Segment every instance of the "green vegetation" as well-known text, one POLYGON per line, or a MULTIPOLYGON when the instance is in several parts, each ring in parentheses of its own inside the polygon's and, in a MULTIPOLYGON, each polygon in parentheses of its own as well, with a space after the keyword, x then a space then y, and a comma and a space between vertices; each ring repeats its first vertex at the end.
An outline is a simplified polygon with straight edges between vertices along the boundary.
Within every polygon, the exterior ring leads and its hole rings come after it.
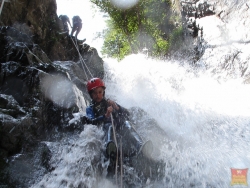
POLYGON ((102 52, 104 54, 110 57, 116 58, 120 60, 126 56, 132 53, 136 53, 140 51, 146 47, 150 55, 159 57, 165 55, 171 49, 176 39, 180 39, 182 29, 176 28, 175 23, 179 18, 171 12, 172 6, 170 0, 140 0, 136 5, 131 8, 127 9, 121 9, 116 7, 112 5, 111 0, 99 1, 101 0, 91 0, 94 4, 98 6, 102 11, 109 14, 110 18, 108 22, 108 29, 106 30, 102 52))

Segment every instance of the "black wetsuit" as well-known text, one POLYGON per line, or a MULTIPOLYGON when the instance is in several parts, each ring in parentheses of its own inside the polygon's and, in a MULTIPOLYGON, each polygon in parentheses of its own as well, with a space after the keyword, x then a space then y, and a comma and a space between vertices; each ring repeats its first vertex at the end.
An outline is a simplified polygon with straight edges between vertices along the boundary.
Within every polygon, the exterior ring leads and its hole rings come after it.
MULTIPOLYGON (((124 108, 117 104, 119 108, 119 110, 114 110, 113 108, 112 116, 114 121, 113 122, 116 130, 115 130, 118 135, 117 136, 122 140, 123 144, 123 149, 126 154, 131 155, 135 154, 135 153, 139 152, 140 149, 143 143, 142 139, 129 122, 129 114, 128 110, 124 108)), ((112 122, 111 117, 107 118, 105 116, 108 106, 109 105, 106 99, 104 99, 100 102, 91 101, 93 102, 86 108, 87 122, 95 125, 102 126, 103 129, 105 133, 105 141, 107 142, 109 138, 108 139, 109 134, 109 130, 112 125, 112 122)))

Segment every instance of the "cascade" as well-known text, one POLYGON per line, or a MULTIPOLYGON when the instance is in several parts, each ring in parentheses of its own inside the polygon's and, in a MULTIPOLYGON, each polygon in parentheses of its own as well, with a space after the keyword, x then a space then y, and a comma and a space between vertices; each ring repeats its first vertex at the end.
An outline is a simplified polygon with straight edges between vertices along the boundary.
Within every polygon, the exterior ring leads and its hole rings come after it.
MULTIPOLYGON (((157 146, 160 151, 159 156, 167 163, 163 180, 153 183, 147 182, 147 187, 229 187, 232 180, 231 168, 240 169, 249 168, 250 164, 250 126, 250 106, 248 102, 250 87, 239 75, 241 71, 236 65, 243 63, 248 57, 246 52, 248 48, 244 42, 248 41, 247 30, 241 29, 243 25, 237 16, 231 24, 225 25, 223 21, 214 16, 205 18, 205 22, 198 21, 204 28, 204 34, 207 44, 205 53, 196 65, 172 60, 157 60, 148 58, 141 54, 133 54, 119 63, 112 59, 105 59, 105 82, 107 87, 106 95, 121 105, 127 108, 138 107, 145 111, 149 117, 155 120, 166 136, 162 141, 162 145, 157 146), (239 60, 230 71, 224 69, 223 60, 230 59, 230 54, 234 57, 239 56, 239 60), (243 31, 241 35, 237 35, 239 30, 243 31), (239 27, 235 27, 235 23, 240 23, 239 27), (241 53, 235 53, 240 49, 241 53), (226 29, 232 31, 227 33, 226 29), (210 30, 214 32, 205 32, 210 30)), ((107 163, 103 162, 100 152, 101 147, 100 140, 103 133, 95 127, 88 125, 78 137, 68 137, 60 143, 46 143, 52 148, 52 162, 55 166, 55 170, 41 179, 33 186, 54 187, 75 187, 79 186, 98 187, 117 187, 111 182, 106 180, 102 175, 98 174, 98 169, 92 165, 92 161, 98 161, 103 168, 107 167, 107 163)), ((236 6, 237 10, 248 9, 247 1, 242 2, 230 1, 221 1, 217 7, 221 6, 225 9, 236 6)), ((131 179, 138 188, 142 186, 138 181, 139 177, 130 169, 125 169, 131 172, 131 179)), ((151 137, 156 138, 160 136, 151 128, 151 137)), ((226 10, 219 15, 222 17, 226 15, 226 10)))
MULTIPOLYGON (((206 70, 202 67, 197 69, 188 65, 184 66, 177 62, 153 60, 139 54, 125 58, 122 62, 118 63, 111 60, 107 61, 105 65, 106 72, 107 94, 112 97, 120 104, 128 108, 138 106, 144 110, 159 123, 160 127, 167 133, 167 139, 171 142, 161 146, 161 154, 169 166, 166 170, 166 180, 165 184, 169 187, 188 187, 192 186, 199 187, 229 187, 231 179, 231 168, 245 169, 250 166, 249 149, 250 128, 248 127, 250 120, 250 105, 246 102, 250 91, 250 86, 242 83, 242 79, 229 79, 223 82, 218 80, 211 74, 210 70, 206 70), (173 149, 169 150, 169 144, 173 149)), ((151 134, 157 138, 157 134, 151 134)))
MULTIPOLYGON (((246 102, 250 89, 249 85, 243 84, 241 79, 230 79, 218 82, 217 77, 213 77, 210 71, 200 67, 196 69, 188 64, 184 66, 177 61, 163 61, 150 59, 141 54, 136 54, 126 58, 121 62, 109 59, 105 59, 105 69, 106 95, 121 105, 129 109, 133 107, 139 107, 158 123, 166 136, 163 138, 151 127, 143 131, 150 131, 152 139, 162 138, 161 145, 156 146, 159 150, 159 156, 166 164, 164 178, 153 182, 147 181, 147 186, 168 187, 229 187, 232 180, 231 168, 240 169, 247 169, 250 165, 249 147, 250 135, 249 125, 250 119, 249 111, 250 105, 246 102)), ((86 125, 83 131, 78 135, 65 137, 60 143, 46 143, 52 151, 52 157, 51 162, 56 169, 45 176, 33 187, 41 186, 48 187, 82 186, 95 187, 116 187, 115 183, 106 179, 105 176, 108 163, 104 161, 101 152, 102 147, 101 140, 103 132, 95 126, 86 125), (101 175, 99 169, 103 169, 101 175)), ((140 180, 138 174, 124 166, 125 171, 130 172, 124 175, 124 179, 129 177, 134 186, 139 187, 145 185, 140 180)), ((139 119, 136 121, 146 122, 148 117, 142 117, 146 120, 139 119)), ((146 129, 142 122, 141 126, 146 129)))

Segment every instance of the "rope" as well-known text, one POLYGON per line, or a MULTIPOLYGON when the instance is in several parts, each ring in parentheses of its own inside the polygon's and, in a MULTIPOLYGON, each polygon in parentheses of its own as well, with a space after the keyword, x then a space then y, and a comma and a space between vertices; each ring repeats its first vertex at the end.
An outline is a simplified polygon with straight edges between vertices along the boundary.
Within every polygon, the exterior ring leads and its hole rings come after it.
POLYGON ((117 149, 116 153, 117 151, 116 161, 115 172, 116 184, 118 184, 117 172, 118 162, 118 146, 117 142, 115 129, 113 117, 111 112, 111 119, 113 131, 113 135, 116 146, 116 151, 117 149))
POLYGON ((88 77, 87 74, 83 65, 83 63, 91 76, 93 79, 93 76, 91 72, 88 68, 88 67, 85 62, 80 53, 78 48, 76 44, 72 38, 73 37, 70 37, 79 55, 80 61, 83 69, 86 77, 88 81, 88 77))
POLYGON ((0 15, 1 15, 3 7, 5 2, 11 2, 7 0, 2 0, 2 3, 0 9, 0 15))
POLYGON ((120 167, 121 165, 120 169, 121 173, 120 171, 121 175, 121 188, 123 187, 123 159, 122 154, 123 156, 122 149, 122 138, 121 136, 120 143, 120 163, 121 163, 120 167))
MULTIPOLYGON (((83 60, 81 55, 79 51, 78 48, 73 40, 72 37, 70 37, 79 55, 80 61, 83 69, 83 68, 86 78, 88 80, 88 77, 84 67, 82 61, 83 60)), ((84 62, 84 61, 83 62, 84 62)))
MULTIPOLYGON (((28 49, 28 52, 32 55, 39 61, 42 63, 44 63, 40 58, 33 53, 31 51, 27 46, 26 44, 22 44, 28 49)), ((50 62, 51 64, 51 60, 47 57, 50 62)))

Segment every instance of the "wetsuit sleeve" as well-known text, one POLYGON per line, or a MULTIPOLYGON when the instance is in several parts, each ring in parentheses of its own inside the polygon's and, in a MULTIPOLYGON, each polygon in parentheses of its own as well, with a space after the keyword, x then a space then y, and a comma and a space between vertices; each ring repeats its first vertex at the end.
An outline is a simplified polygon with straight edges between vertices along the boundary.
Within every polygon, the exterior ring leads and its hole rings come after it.
POLYGON ((94 119, 94 113, 91 107, 87 107, 86 110, 86 114, 88 119, 94 119))
POLYGON ((94 114, 93 109, 91 107, 87 107, 86 109, 86 113, 87 123, 89 123, 95 125, 99 122, 104 120, 105 116, 106 115, 98 116, 100 117, 95 117, 94 114))
POLYGON ((123 115, 124 116, 129 117, 130 113, 129 112, 126 108, 123 107, 118 104, 117 104, 119 108, 118 113, 119 115, 123 115))
POLYGON ((119 110, 117 110, 113 113, 113 117, 115 121, 117 124, 118 125, 122 125, 126 122, 125 121, 129 120, 129 111, 125 108, 121 106, 118 104, 117 105, 119 108, 119 110))

